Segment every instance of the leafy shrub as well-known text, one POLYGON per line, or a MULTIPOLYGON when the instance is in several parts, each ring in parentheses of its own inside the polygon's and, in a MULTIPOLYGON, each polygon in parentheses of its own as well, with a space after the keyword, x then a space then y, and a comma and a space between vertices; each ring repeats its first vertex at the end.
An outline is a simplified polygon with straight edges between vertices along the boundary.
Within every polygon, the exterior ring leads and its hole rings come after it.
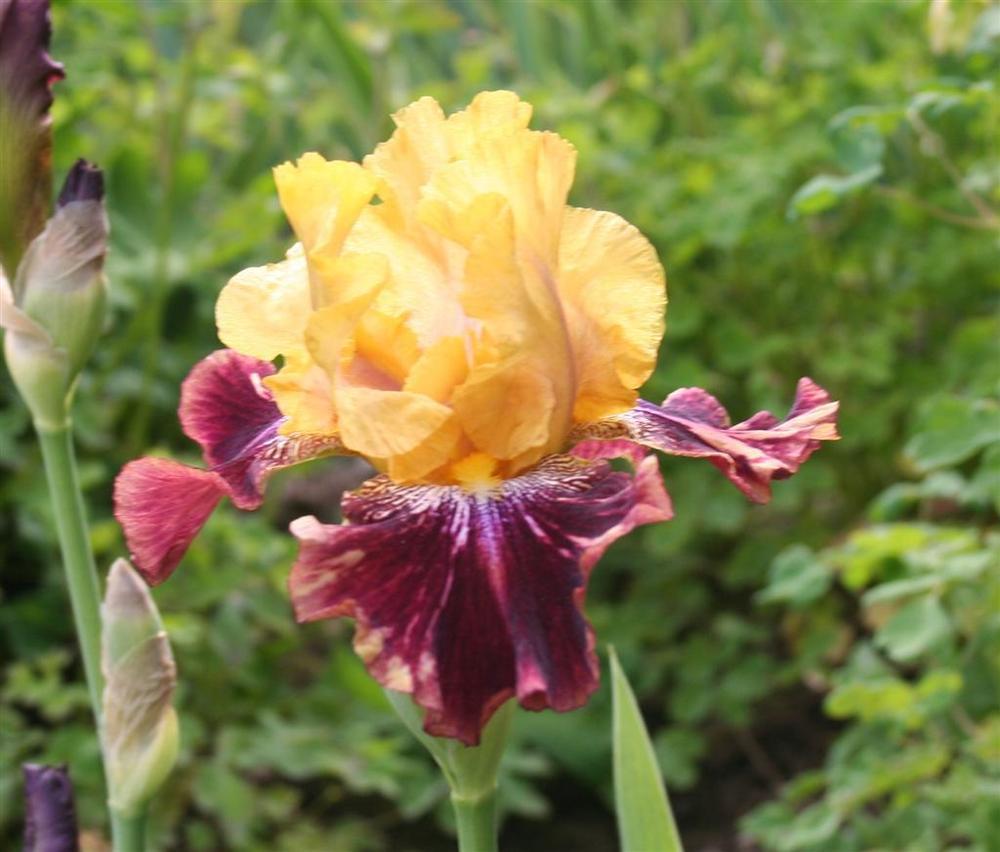
MULTIPOLYGON (((997 640, 985 593, 996 588, 996 564, 975 568, 995 547, 997 342, 996 239, 967 195, 998 209, 996 7, 955 2, 953 21, 929 42, 926 3, 552 1, 544 3, 360 2, 93 3, 56 3, 53 53, 69 67, 56 99, 57 168, 82 153, 107 167, 113 240, 109 265, 114 305, 107 336, 80 389, 76 417, 95 546, 104 565, 123 550, 109 512, 110 480, 123 462, 149 449, 190 457, 174 416, 179 382, 191 364, 216 346, 212 306, 229 274, 279 255, 289 241, 267 170, 307 149, 354 159, 388 134, 387 112, 425 92, 456 108, 482 87, 511 86, 537 105, 536 123, 572 139, 581 156, 573 203, 622 212, 654 240, 669 274, 671 302, 661 366, 645 391, 654 400, 683 384, 709 387, 735 413, 788 406, 796 377, 808 373, 844 401, 841 444, 824 450, 765 507, 750 507, 711 468, 667 461, 664 474, 681 512, 672 523, 642 531, 613 548, 594 576, 587 607, 602 639, 616 643, 650 720, 689 846, 730 844, 735 817, 763 801, 790 774, 799 778, 744 824, 747 833, 774 848, 899 848, 976 841, 991 824, 985 756, 992 737, 989 652, 997 640)), ((430 814, 443 794, 427 762, 406 740, 349 650, 345 625, 294 626, 283 585, 293 548, 282 528, 295 513, 330 515, 353 472, 335 463, 283 478, 258 516, 220 510, 178 574, 156 594, 174 641, 181 676, 182 764, 155 815, 162 847, 187 849, 448 849, 430 814)), ((98 827, 98 777, 35 446, 21 408, 0 409, 0 557, 4 565, 0 642, 6 666, 0 700, 0 837, 19 833, 16 763, 27 758, 72 762, 84 825, 98 827)), ((506 787, 512 813, 538 818, 556 801, 563 819, 540 827, 512 819, 506 830, 518 849, 605 849, 610 841, 608 697, 603 690, 586 709, 566 716, 522 714, 506 787)))

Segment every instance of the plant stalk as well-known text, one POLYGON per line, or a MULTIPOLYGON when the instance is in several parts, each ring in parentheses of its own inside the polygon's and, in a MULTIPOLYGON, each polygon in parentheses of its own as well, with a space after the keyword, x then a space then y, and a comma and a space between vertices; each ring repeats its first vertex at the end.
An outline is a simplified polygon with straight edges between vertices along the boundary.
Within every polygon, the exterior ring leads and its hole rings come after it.
POLYGON ((36 426, 43 457, 57 531, 88 691, 99 736, 102 729, 102 699, 100 590, 94 557, 90 545, 84 505, 78 477, 71 427, 68 422, 57 428, 36 426))
POLYGON ((148 808, 144 805, 139 812, 130 816, 126 816, 111 809, 111 819, 113 848, 114 852, 145 852, 145 838, 148 808))
MULTIPOLYGON (((99 742, 103 746, 102 698, 104 686, 101 668, 101 637, 100 588, 95 562, 90 544, 84 504, 78 476, 71 426, 68 422, 56 427, 36 425, 46 473, 69 594, 85 676, 99 742)), ((110 811, 114 852, 145 852, 146 808, 136 815, 126 816, 110 811)))
POLYGON ((459 852, 497 852, 497 798, 495 790, 487 794, 474 799, 459 796, 453 793, 451 799, 456 819, 459 852))

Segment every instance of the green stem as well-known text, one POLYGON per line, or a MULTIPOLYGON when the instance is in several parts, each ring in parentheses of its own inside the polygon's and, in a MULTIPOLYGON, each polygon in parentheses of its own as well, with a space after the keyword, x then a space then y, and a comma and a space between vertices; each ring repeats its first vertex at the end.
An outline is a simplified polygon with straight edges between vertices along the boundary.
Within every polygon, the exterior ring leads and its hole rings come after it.
POLYGON ((83 500, 80 487, 70 425, 54 428, 36 426, 40 442, 74 619, 90 699, 97 729, 100 735, 103 682, 100 664, 100 590, 95 562, 90 545, 83 500))
POLYGON ((111 812, 113 847, 114 852, 145 852, 145 837, 147 817, 147 810, 144 806, 137 814, 130 816, 123 815, 113 810, 111 812))
POLYGON ((467 798, 452 794, 451 799, 456 819, 459 852, 497 852, 497 819, 496 790, 478 798, 467 798))
MULTIPOLYGON (((83 499, 78 476, 71 426, 67 423, 56 427, 36 425, 42 452, 74 619, 99 741, 103 740, 102 698, 100 590, 96 566, 90 544, 83 499)), ((114 852, 145 852, 146 811, 144 807, 138 814, 127 816, 114 811, 110 813, 114 852)))

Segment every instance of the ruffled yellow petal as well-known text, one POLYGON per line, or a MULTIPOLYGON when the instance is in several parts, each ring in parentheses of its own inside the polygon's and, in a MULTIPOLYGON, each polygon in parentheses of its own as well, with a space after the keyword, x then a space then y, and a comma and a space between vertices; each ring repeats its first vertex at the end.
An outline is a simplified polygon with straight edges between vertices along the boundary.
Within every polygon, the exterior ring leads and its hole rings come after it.
POLYGON ((579 386, 573 414, 577 421, 590 421, 626 410, 635 401, 635 391, 652 373, 664 330, 666 297, 666 277, 653 246, 637 229, 615 214, 579 208, 566 208, 561 238, 558 285, 568 320, 579 386))
POLYGON ((407 325, 405 316, 385 314, 378 310, 370 310, 363 316, 356 329, 355 342, 357 356, 390 379, 397 390, 401 387, 414 364, 420 356, 415 334, 407 325))
POLYGON ((226 287, 218 306, 220 335, 228 345, 267 360, 282 354, 286 365, 267 381, 288 421, 286 431, 337 431, 346 447, 365 456, 396 481, 427 481, 484 487, 562 449, 575 421, 596 419, 625 410, 652 369, 663 326, 664 280, 653 247, 619 217, 565 206, 577 158, 573 146, 554 134, 528 130, 532 107, 510 92, 481 93, 466 109, 447 118, 434 99, 424 98, 395 114, 396 131, 359 166, 310 154, 274 170, 281 202, 304 249, 278 266, 243 271, 226 287), (369 205, 375 192, 383 203, 369 205))
POLYGON ((442 337, 462 335, 465 325, 465 318, 458 300, 457 284, 449 280, 449 271, 442 256, 425 240, 417 239, 394 225, 383 204, 364 211, 345 244, 344 251, 379 254, 386 258, 390 271, 390 283, 379 298, 379 310, 388 315, 406 316, 421 348, 429 347, 442 337))
POLYGON ((388 140, 378 145, 373 152, 364 159, 364 168, 382 180, 380 191, 393 216, 400 216, 407 221, 419 198, 421 188, 437 168, 448 162, 451 155, 449 144, 445 134, 445 116, 439 104, 432 97, 424 97, 393 114, 392 119, 398 127, 388 140))
POLYGON ((468 192, 475 179, 471 173, 475 167, 470 163, 463 161, 451 165, 447 171, 448 177, 433 182, 426 187, 423 198, 418 206, 418 218, 420 222, 446 238, 468 249, 498 216, 507 214, 509 207, 507 199, 499 193, 486 193, 469 197, 468 192))
POLYGON ((520 359, 493 366, 474 370, 469 379, 454 392, 452 404, 465 432, 476 448, 497 459, 511 459, 533 449, 546 446, 550 437, 550 418, 557 401, 550 379, 535 364, 520 359))
POLYGON ((288 419, 279 430, 284 434, 306 433, 325 434, 336 434, 337 419, 334 407, 332 385, 326 373, 306 355, 286 357, 286 363, 279 372, 264 379, 264 384, 273 394, 279 409, 288 419))
POLYGON ((508 135, 527 128, 534 110, 529 103, 522 101, 515 92, 499 90, 478 93, 468 107, 448 117, 445 130, 452 155, 456 157, 464 157, 481 137, 488 134, 508 135))
POLYGON ((416 448, 453 416, 449 408, 422 395, 400 391, 388 391, 369 388, 337 386, 335 395, 341 438, 347 447, 369 457, 387 459, 405 454, 416 448))
POLYGON ((454 458, 462 453, 466 442, 458 418, 452 415, 411 451, 385 460, 383 467, 394 481, 410 482, 428 478, 435 479, 435 472, 444 467, 454 458))
POLYGON ((575 170, 576 152, 572 145, 555 134, 520 129, 506 132, 497 131, 472 138, 463 158, 440 167, 426 184, 418 210, 419 219, 438 230, 444 226, 443 234, 464 244, 466 239, 461 217, 480 195, 496 195, 507 200, 514 217, 520 257, 526 265, 544 264, 554 268, 557 258, 563 211, 575 170), (441 205, 448 209, 450 216, 442 212, 441 205))
POLYGON ((314 311, 308 319, 304 335, 304 342, 313 358, 332 378, 353 352, 354 334, 360 319, 372 304, 384 286, 388 276, 388 268, 384 258, 377 255, 346 255, 338 258, 324 258, 316 265, 324 287, 323 300, 326 306, 314 311))
POLYGON ((404 390, 425 395, 438 402, 447 403, 450 399, 455 388, 467 379, 469 370, 467 342, 459 337, 447 337, 440 340, 422 353, 410 369, 403 386, 404 390))
POLYGON ((232 278, 220 293, 216 306, 216 319, 219 338, 228 347, 244 354, 271 361, 280 354, 296 352, 303 350, 303 334, 310 312, 309 281, 305 258, 299 243, 288 251, 285 261, 264 266, 245 269, 232 278))
POLYGON ((316 153, 306 153, 295 164, 285 163, 274 169, 274 176, 281 204, 292 227, 308 254, 320 250, 330 255, 338 253, 345 237, 361 211, 373 197, 377 183, 376 177, 356 163, 344 161, 328 161, 316 153))
POLYGON ((505 210, 474 242, 464 271, 463 308, 482 328, 473 348, 473 367, 466 383, 457 389, 452 401, 473 444, 496 458, 510 459, 535 448, 555 451, 570 428, 575 386, 574 366, 564 318, 553 284, 538 270, 525 269, 517 260, 513 224, 509 210, 505 210))

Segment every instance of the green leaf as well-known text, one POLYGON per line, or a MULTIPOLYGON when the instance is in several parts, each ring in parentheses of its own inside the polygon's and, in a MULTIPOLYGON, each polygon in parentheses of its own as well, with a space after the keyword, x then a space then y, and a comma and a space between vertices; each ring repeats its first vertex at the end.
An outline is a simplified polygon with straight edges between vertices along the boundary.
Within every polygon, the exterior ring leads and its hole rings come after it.
POLYGON ((786 603, 795 608, 801 608, 810 604, 822 597, 830 587, 833 575, 829 566, 815 555, 811 549, 802 545, 795 545, 784 550, 775 560, 770 569, 768 585, 755 596, 758 603, 786 603))
POLYGON ((994 563, 993 553, 987 552, 967 554, 952 557, 941 569, 930 573, 884 583, 866 592, 862 599, 863 605, 868 606, 947 587, 952 584, 974 580, 985 572, 994 563))
POLYGON ((876 644, 885 649, 895 661, 909 661, 952 633, 951 623, 938 598, 932 595, 925 595, 914 600, 899 610, 878 632, 875 637, 876 644))
POLYGON ((665 778, 675 790, 689 790, 697 783, 699 774, 698 761, 705 753, 707 746, 706 738, 694 727, 680 726, 660 731, 655 737, 654 748, 665 778))
POLYGON ((959 397, 943 397, 932 401, 918 424, 914 435, 904 448, 904 452, 922 473, 936 468, 961 463, 986 446, 1000 440, 1000 409, 995 402, 987 400, 972 400, 959 397))
POLYGON ((969 36, 965 49, 967 53, 988 53, 996 49, 996 45, 1000 42, 1000 7, 991 4, 984 10, 976 21, 969 36))
POLYGON ((840 176, 824 174, 813 177, 796 192, 789 203, 788 216, 793 219, 803 216, 814 215, 833 208, 844 198, 855 193, 878 179, 882 173, 881 165, 875 164, 847 176, 840 176))
POLYGON ((613 704, 613 757, 616 810, 622 852, 672 852, 683 849, 670 807, 659 766, 636 700, 613 648, 609 648, 613 704))

